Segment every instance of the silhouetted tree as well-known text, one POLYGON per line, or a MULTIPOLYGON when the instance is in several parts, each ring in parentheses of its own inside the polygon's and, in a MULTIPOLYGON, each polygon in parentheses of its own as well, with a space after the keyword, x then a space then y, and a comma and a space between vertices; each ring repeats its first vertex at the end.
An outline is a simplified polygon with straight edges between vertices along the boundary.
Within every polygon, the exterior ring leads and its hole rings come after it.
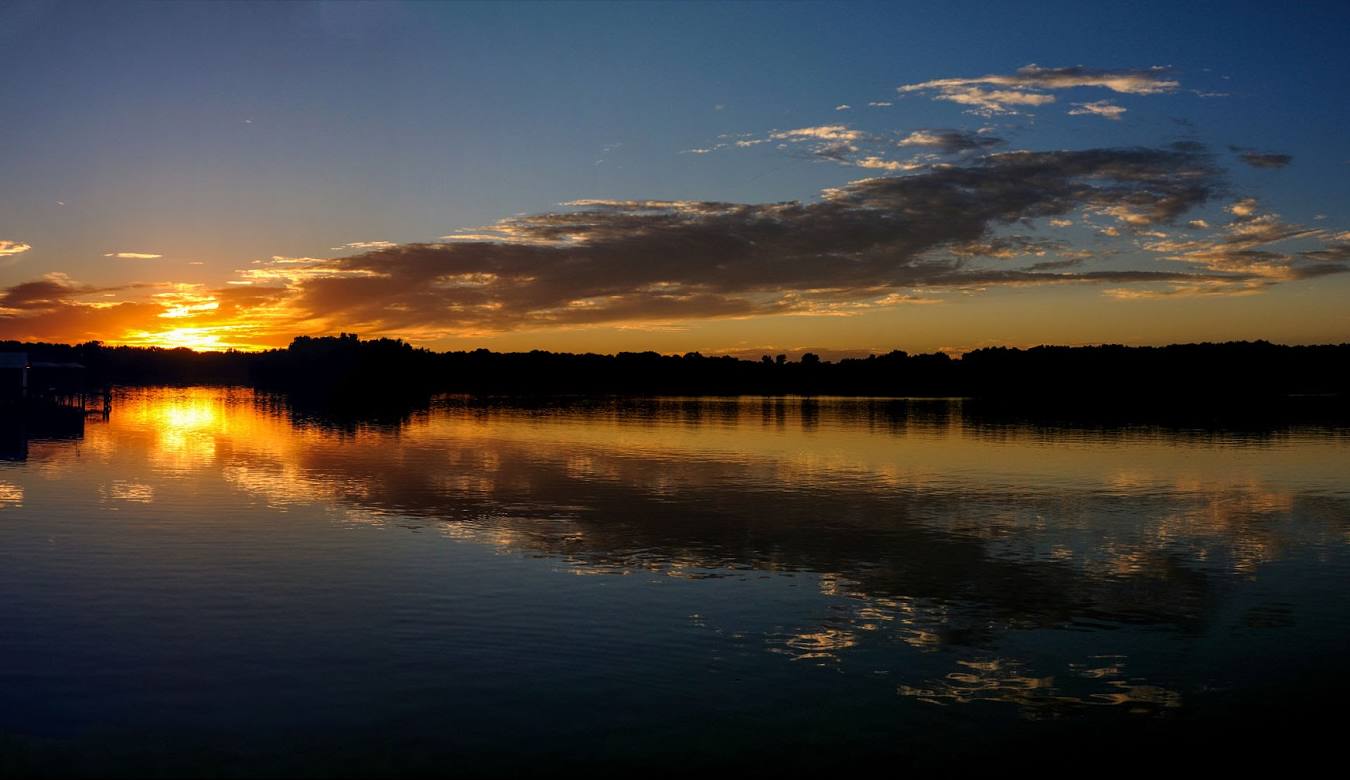
POLYGON ((33 362, 83 363, 90 384, 246 384, 303 397, 362 405, 391 399, 401 404, 440 392, 513 395, 678 394, 819 394, 901 396, 960 396, 1016 404, 1023 408, 1163 404, 1222 405, 1260 409, 1290 397, 1337 399, 1350 398, 1350 345, 1281 346, 1262 341, 1141 347, 1114 345, 1085 347, 985 348, 955 359, 944 353, 910 355, 903 351, 828 362, 809 352, 792 364, 782 354, 753 361, 691 352, 681 355, 626 351, 613 355, 555 353, 539 350, 522 353, 497 353, 485 349, 437 353, 394 339, 362 340, 352 333, 324 337, 298 337, 286 348, 254 353, 199 353, 184 349, 112 347, 94 341, 76 345, 1 342, 0 351, 25 351, 33 362))

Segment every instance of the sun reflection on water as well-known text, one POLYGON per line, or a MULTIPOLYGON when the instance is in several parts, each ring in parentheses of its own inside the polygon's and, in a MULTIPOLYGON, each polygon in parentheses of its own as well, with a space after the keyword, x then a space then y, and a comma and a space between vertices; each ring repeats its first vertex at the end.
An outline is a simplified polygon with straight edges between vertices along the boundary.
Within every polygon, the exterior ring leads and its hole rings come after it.
POLYGON ((0 508, 4 508, 7 506, 16 506, 21 505, 24 499, 25 492, 23 487, 6 481, 0 481, 0 508))
MULTIPOLYGON (((1183 694, 1139 672, 1125 655, 1102 660, 1080 655, 1049 669, 1000 644, 1027 631, 1055 631, 1079 621, 1199 629, 1222 589, 1250 580, 1296 551, 1347 544, 1350 520, 1299 523, 1303 484, 1331 507, 1350 506, 1343 476, 1329 465, 1345 455, 1346 440, 1332 437, 1269 450, 1264 461, 1234 457, 1224 448, 1153 434, 1126 434, 1088 446, 1082 437, 1057 438, 1042 430, 967 428, 959 417, 877 420, 822 404, 806 426, 788 404, 765 421, 755 400, 693 419, 688 409, 644 415, 443 407, 393 423, 333 422, 297 413, 274 399, 237 389, 189 388, 124 393, 107 425, 90 425, 82 450, 131 470, 103 481, 102 499, 150 508, 164 496, 163 478, 215 480, 240 499, 271 514, 316 505, 342 526, 392 534, 429 528, 443 538, 509 555, 549 558, 559 570, 580 575, 642 575, 667 581, 729 577, 809 577, 823 605, 818 614, 763 631, 763 649, 814 665, 841 666, 880 647, 949 666, 943 675, 916 677, 891 667, 901 697, 948 705, 999 700, 1032 712, 1108 704, 1151 713, 1180 706, 1183 694), (1298 484, 1281 477, 1292 469, 1302 476, 1298 484), (141 456, 151 470, 134 473, 141 456)), ((25 501, 24 487, 0 481, 0 508, 25 501)), ((44 445, 33 449, 38 460, 70 457, 44 445)))

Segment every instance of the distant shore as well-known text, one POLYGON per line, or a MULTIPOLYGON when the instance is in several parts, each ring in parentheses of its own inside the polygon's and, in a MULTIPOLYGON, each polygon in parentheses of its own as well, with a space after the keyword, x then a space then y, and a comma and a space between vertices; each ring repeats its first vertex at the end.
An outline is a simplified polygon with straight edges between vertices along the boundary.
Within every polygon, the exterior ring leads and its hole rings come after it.
POLYGON ((426 397, 440 393, 518 396, 606 395, 812 395, 970 398, 998 407, 1105 410, 1138 406, 1227 407, 1254 413, 1278 407, 1341 406, 1350 398, 1350 345, 1282 346, 1264 341, 1186 344, 1151 347, 1108 345, 1080 347, 984 348, 955 359, 943 353, 911 355, 902 351, 830 362, 808 353, 793 361, 780 354, 747 361, 736 357, 625 352, 611 355, 544 352, 500 353, 482 350, 437 353, 391 339, 362 340, 350 333, 332 337, 298 337, 287 348, 258 352, 199 353, 184 349, 0 342, 0 352, 25 353, 34 364, 73 366, 61 380, 92 388, 121 385, 230 384, 286 392, 295 396, 347 400, 358 403, 426 397))

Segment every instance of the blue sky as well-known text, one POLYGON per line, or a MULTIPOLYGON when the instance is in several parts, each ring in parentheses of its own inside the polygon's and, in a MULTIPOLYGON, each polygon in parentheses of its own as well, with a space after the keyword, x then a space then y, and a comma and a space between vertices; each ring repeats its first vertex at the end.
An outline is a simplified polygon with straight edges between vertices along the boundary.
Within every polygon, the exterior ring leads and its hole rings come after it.
MULTIPOLYGON (((118 303, 135 303, 155 285, 194 285, 202 297, 273 257, 328 259, 370 249, 345 244, 426 242, 515 215, 543 214, 577 199, 715 201, 754 204, 819 199, 823 190, 887 171, 856 164, 878 149, 893 164, 922 149, 895 145, 916 131, 944 129, 1002 139, 998 151, 1160 147, 1183 139, 1202 143, 1222 171, 1212 194, 1185 215, 1218 226, 1232 202, 1254 197, 1263 214, 1326 232, 1322 243, 1350 227, 1350 151, 1344 143, 1350 51, 1342 41, 1350 13, 1343 4, 1001 4, 947 3, 534 4, 99 4, 9 3, 0 9, 0 99, 7 108, 0 132, 0 240, 29 249, 0 256, 0 288, 60 274, 70 303, 90 303, 93 288, 118 303), (1031 63, 1047 68, 1082 66, 1095 72, 1144 72, 1161 65, 1172 88, 1152 93, 1030 87, 1055 101, 982 116, 935 88, 898 92, 900 86, 1015 72, 1031 63), (880 141, 841 163, 810 142, 773 137, 775 132, 838 126, 880 141), (1230 147, 1291 156, 1279 167, 1247 166, 1230 147), (1092 102, 1126 109, 1116 117, 1068 111, 1092 102), (107 257, 119 253, 156 254, 152 260, 107 257)), ((433 343, 636 345, 646 320, 662 346, 729 350, 799 346, 812 328, 792 321, 779 341, 755 317, 681 316, 676 306, 655 319, 635 316, 556 329, 525 323, 404 327, 407 336, 433 343)), ((1328 274, 1269 287, 1267 299, 1315 283, 1315 306, 1290 332, 1305 340, 1350 339, 1350 327, 1323 289, 1347 291, 1340 276, 1328 274)), ((831 322, 830 350, 883 348, 886 320, 867 312, 870 331, 831 322)), ((950 339, 926 337, 931 348, 1019 340, 962 313, 950 339)), ((1082 305, 1102 291, 1057 285, 1018 293, 1029 307, 1082 305)), ((1194 338, 1211 338, 1270 303, 1210 315, 1194 338)), ((1139 255, 1135 245, 1111 247, 1112 267, 1154 267, 1157 253, 1139 255)), ((1074 247, 1102 248, 1088 226, 1079 220, 1065 231, 1074 247)), ((938 298, 968 300, 976 285, 942 284, 938 298)), ((12 335, 44 335, 15 323, 31 313, 8 308, 12 335)), ((313 311, 289 324, 321 329, 334 324, 313 311)), ((1176 338, 1186 339, 1189 310, 1177 310, 1176 338)), ((366 314, 354 321, 399 336, 366 314)), ((925 164, 973 164, 969 155, 925 164)), ((1234 326, 1234 338, 1259 335, 1234 326)))

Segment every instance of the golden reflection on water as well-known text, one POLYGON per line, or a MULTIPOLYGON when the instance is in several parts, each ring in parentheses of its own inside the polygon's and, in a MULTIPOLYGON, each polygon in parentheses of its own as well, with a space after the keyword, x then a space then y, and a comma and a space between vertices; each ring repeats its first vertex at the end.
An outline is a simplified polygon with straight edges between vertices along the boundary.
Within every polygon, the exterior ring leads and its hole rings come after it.
POLYGON ((189 470, 203 467, 215 461, 217 441, 223 438, 230 438, 234 433, 232 424, 235 416, 224 413, 221 408, 225 401, 216 394, 196 389, 156 396, 144 396, 118 408, 118 418, 124 417, 128 428, 149 431, 154 437, 154 443, 148 450, 153 462, 161 469, 189 470))
POLYGON ((0 481, 0 509, 10 506, 21 506, 24 498, 24 491, 23 487, 6 481, 0 481))
POLYGON ((113 500, 147 504, 154 501, 154 487, 148 484, 116 480, 110 484, 105 492, 108 498, 113 500))
MULTIPOLYGON (((693 419, 678 414, 627 416, 622 412, 558 414, 450 409, 399 427, 300 425, 246 391, 191 388, 125 394, 107 425, 91 424, 79 449, 87 456, 110 458, 119 450, 137 449, 159 473, 219 473, 241 490, 278 504, 339 499, 432 514, 464 496, 525 498, 555 488, 550 478, 580 484, 616 485, 654 501, 713 486, 785 492, 806 498, 843 489, 875 495, 901 494, 966 499, 960 510, 923 519, 945 532, 980 539, 994 547, 1031 537, 1094 530, 1097 520, 1073 503, 1083 495, 1165 501, 1167 510, 1140 518, 1144 533, 1132 533, 1130 543, 1089 547, 1061 542, 1049 555, 1078 565, 1122 572, 1135 571, 1150 549, 1177 544, 1198 555, 1207 546, 1227 547, 1235 569, 1242 572, 1278 556, 1283 532, 1278 521, 1292 511, 1296 494, 1280 477, 1293 472, 1312 488, 1340 488, 1345 439, 1276 442, 1261 458, 1234 457, 1231 449, 1204 440, 1188 442, 1142 432, 1106 442, 1046 441, 1042 431, 966 429, 959 419, 835 420, 817 410, 805 427, 798 409, 761 417, 757 399, 693 419)), ((153 495, 151 488, 110 487, 117 497, 153 495)), ((578 507, 562 506, 556 514, 569 518, 578 507)), ((494 512, 487 520, 510 519, 509 513, 494 512)))
POLYGON ((1015 704, 1029 717, 1052 717, 1059 712, 1085 706, 1117 706, 1134 714, 1155 715, 1161 711, 1180 707, 1184 701, 1178 692, 1124 678, 1121 665, 1074 670, 1078 676, 1102 683, 1099 690, 1084 694, 1066 693, 1066 685, 1052 676, 1035 676, 1026 672, 1023 663, 1014 659, 993 658, 982 661, 958 661, 959 670, 922 686, 898 685, 897 693, 936 705, 965 704, 987 701, 1015 704))
MULTIPOLYGON (((892 641, 918 652, 995 647, 1000 637, 1022 629, 1063 627, 1086 602, 1098 613, 1180 627, 1202 623, 1210 587, 1195 574, 1248 580, 1295 549, 1316 549, 1350 542, 1345 435, 1273 434, 1261 439, 1150 430, 1091 432, 971 423, 940 405, 880 410, 863 402, 675 401, 581 411, 478 408, 453 402, 394 425, 316 421, 244 389, 191 388, 125 392, 106 423, 91 422, 78 445, 34 444, 30 456, 47 474, 70 474, 83 457, 115 466, 99 489, 104 501, 125 506, 154 504, 166 480, 221 481, 239 496, 278 512, 297 505, 326 505, 340 523, 429 526, 446 537, 512 554, 550 555, 575 574, 655 574, 684 579, 776 572, 810 574, 835 611, 832 617, 766 637, 766 650, 814 663, 837 663, 870 642, 892 641), (1328 508, 1334 522, 1297 522, 1303 506, 1328 508), (1037 603, 1018 603, 1016 588, 1041 594, 1037 603)), ((997 700, 1032 711, 1105 704, 1148 713, 1178 706, 1181 694, 1127 674, 1127 658, 1085 660, 1047 676, 1014 657, 961 657, 942 679, 900 683, 899 695, 939 704, 997 700)), ((23 487, 0 480, 0 509, 24 502, 23 487)))
MULTIPOLYGON (((80 448, 85 455, 109 459, 120 450, 138 449, 156 472, 186 475, 218 474, 239 489, 274 506, 333 500, 439 519, 477 521, 472 528, 453 528, 456 539, 482 534, 494 546, 538 542, 538 534, 510 530, 521 522, 511 505, 532 522, 546 506, 554 520, 543 535, 558 539, 560 526, 593 507, 559 499, 584 492, 559 490, 564 485, 616 486, 645 501, 673 501, 708 488, 775 492, 807 501, 844 490, 864 495, 926 498, 949 509, 921 519, 941 532, 982 541, 997 556, 1037 555, 1108 576, 1143 574, 1159 549, 1229 566, 1233 572, 1249 573, 1278 556, 1293 534, 1326 530, 1342 538, 1346 529, 1292 529, 1286 522, 1296 497, 1284 476, 1293 474, 1314 490, 1344 489, 1339 467, 1347 448, 1344 438, 1275 441, 1257 457, 1203 438, 1188 441, 1145 431, 1090 441, 1028 428, 966 428, 959 416, 884 418, 838 415, 779 401, 711 402, 711 412, 693 412, 686 403, 648 415, 604 410, 582 414, 455 408, 432 414, 401 427, 297 425, 280 409, 240 389, 192 388, 126 393, 107 425, 91 425, 80 448), (1108 529, 1079 503, 1082 497, 1140 501, 1147 509, 1130 528, 1108 529)), ((152 484, 124 479, 107 487, 109 497, 130 501, 154 500, 152 484)), ((725 565, 685 554, 679 568, 725 565)), ((875 517, 820 518, 828 524, 871 523, 875 517)), ((584 529, 570 528, 561 537, 574 543, 587 537, 584 529)), ((14 501, 21 491, 0 489, 0 500, 14 501)))

